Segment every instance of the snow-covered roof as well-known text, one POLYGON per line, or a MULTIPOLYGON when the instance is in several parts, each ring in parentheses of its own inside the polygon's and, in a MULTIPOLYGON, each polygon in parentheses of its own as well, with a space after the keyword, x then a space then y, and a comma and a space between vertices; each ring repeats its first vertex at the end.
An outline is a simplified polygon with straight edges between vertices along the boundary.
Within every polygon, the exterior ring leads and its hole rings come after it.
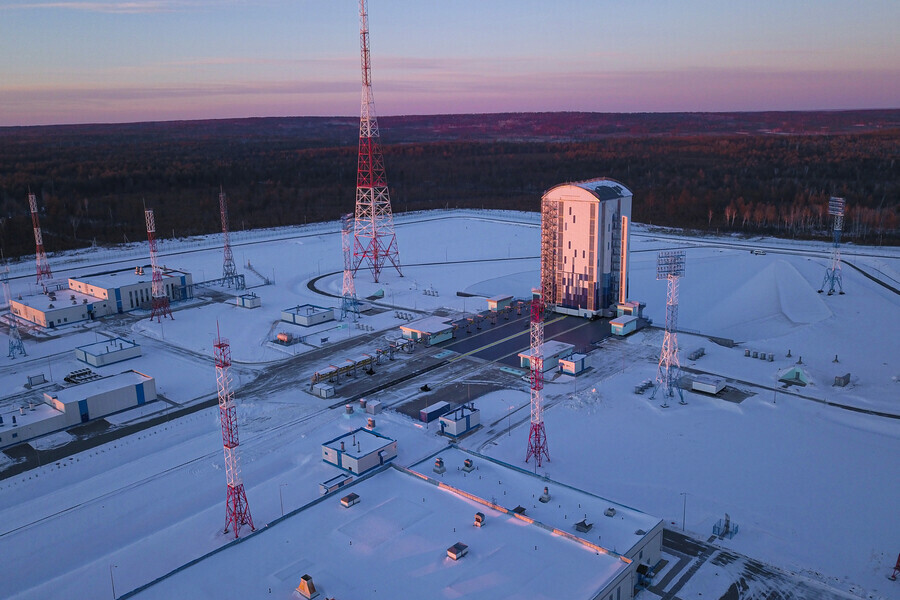
MULTIPOLYGON (((566 352, 570 352, 574 349, 574 345, 556 340, 548 340, 543 343, 541 347, 541 356, 545 358, 562 354, 566 352)), ((517 356, 531 358, 531 350, 530 348, 518 354, 517 356)))
POLYGON ((137 346, 136 342, 120 337, 115 338, 78 347, 77 349, 93 356, 97 356, 120 350, 127 349, 137 346))
MULTIPOLYGON (((83 275, 70 278, 70 286, 72 281, 76 281, 85 284, 106 289, 111 289, 143 283, 151 283, 152 279, 152 270, 150 266, 146 266, 143 271, 142 275, 137 275, 134 269, 124 269, 124 270, 83 275)), ((170 278, 179 278, 186 273, 171 269, 161 269, 161 275, 164 280, 170 278)))
POLYGON ((394 440, 363 428, 359 428, 323 444, 323 445, 334 450, 341 451, 341 442, 345 443, 343 452, 348 455, 358 458, 362 457, 390 445, 394 440))
POLYGON ((136 385, 153 379, 145 375, 132 370, 123 373, 72 386, 61 390, 44 393, 66 404, 82 400, 95 395, 136 385))
POLYGON ((400 330, 414 331, 426 334, 435 334, 444 332, 452 329, 452 324, 446 318, 438 317, 427 317, 400 326, 400 330))
POLYGON ((206 597, 267 598, 266 589, 272 587, 272 598, 287 598, 305 573, 311 576, 321 598, 466 598, 470 600, 535 599, 565 598, 575 600, 593 598, 628 567, 627 562, 498 511, 394 469, 361 480, 219 552, 214 553, 137 593, 137 598, 172 598, 183 594, 184 590, 201 589, 206 597), (468 554, 455 561, 447 556, 447 549, 459 542, 468 545, 468 554), (356 493, 360 501, 348 508, 341 505, 339 496, 356 493), (484 527, 474 527, 474 514, 481 511, 486 517, 484 527))
POLYGON ((519 505, 526 508, 526 515, 546 525, 557 528, 624 556, 660 523, 661 519, 584 491, 555 482, 549 482, 541 477, 457 448, 448 448, 435 455, 443 459, 447 470, 441 477, 432 473, 433 456, 412 466, 412 470, 431 476, 440 477, 441 482, 485 498, 494 498, 496 503, 511 509, 519 505), (583 519, 594 525, 588 533, 578 533, 573 526, 583 519), (472 459, 476 470, 469 474, 459 469, 467 458, 472 459), (545 486, 549 488, 550 501, 545 503, 539 501, 545 486), (615 508, 615 514, 610 518, 603 513, 609 508, 615 508))
POLYGON ((37 294, 24 297, 20 299, 12 299, 11 303, 18 304, 34 308, 43 312, 51 311, 55 309, 65 309, 77 306, 85 306, 98 302, 103 302, 106 300, 69 289, 55 291, 55 299, 51 299, 48 294, 37 294))
POLYGON ((602 177, 588 180, 557 185, 551 188, 544 193, 545 197, 558 188, 568 186, 572 186, 577 187, 589 192, 599 201, 614 200, 614 199, 632 197, 632 192, 622 183, 609 178, 602 177))
POLYGON ((637 317, 632 315, 624 315, 610 320, 610 325, 625 325, 633 321, 637 320, 637 317))

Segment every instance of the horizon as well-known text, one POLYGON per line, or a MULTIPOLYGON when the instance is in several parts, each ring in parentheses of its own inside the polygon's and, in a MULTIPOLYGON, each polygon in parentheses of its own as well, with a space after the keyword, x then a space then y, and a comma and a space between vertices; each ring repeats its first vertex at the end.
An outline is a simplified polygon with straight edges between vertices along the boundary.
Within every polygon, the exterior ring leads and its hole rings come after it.
MULTIPOLYGON (((900 18, 900 3, 877 0, 860 5, 834 0, 817 3, 814 11, 798 0, 728 7, 698 0, 674 6, 656 2, 640 6, 596 5, 567 0, 551 9, 537 2, 459 0, 454 5, 369 1, 373 83, 378 114, 385 116, 554 112, 627 113, 728 113, 887 110, 900 107, 900 46, 892 27, 900 18)), ((280 117, 351 117, 358 111, 360 86, 358 5, 355 1, 217 0, 54 1, 0 0, 4 24, 0 52, 15 59, 0 67, 0 126, 111 124, 280 117)))

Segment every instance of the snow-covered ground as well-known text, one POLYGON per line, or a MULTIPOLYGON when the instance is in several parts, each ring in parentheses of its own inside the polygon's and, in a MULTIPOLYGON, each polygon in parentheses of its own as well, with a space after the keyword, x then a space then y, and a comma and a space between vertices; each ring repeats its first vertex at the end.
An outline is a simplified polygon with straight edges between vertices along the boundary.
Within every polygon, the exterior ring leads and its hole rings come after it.
MULTIPOLYGON (((900 598, 900 586, 885 579, 900 551, 896 507, 900 492, 900 420, 829 406, 822 401, 900 415, 900 296, 845 265, 843 270, 844 296, 818 294, 830 245, 769 239, 697 238, 659 233, 637 226, 632 235, 630 298, 647 302, 647 313, 661 326, 665 312, 665 283, 655 279, 656 249, 686 249, 688 270, 681 281, 679 324, 682 349, 706 348, 706 356, 681 364, 725 377, 750 396, 739 404, 688 393, 688 405, 661 409, 658 402, 632 392, 635 385, 654 376, 661 332, 647 329, 624 340, 609 340, 592 354, 593 369, 579 378, 560 377, 548 383, 545 418, 552 460, 540 469, 550 477, 663 518, 673 529, 682 527, 704 539, 725 512, 741 527, 737 537, 719 543, 742 553, 866 597, 900 598), (780 389, 778 375, 798 365, 811 381, 806 388, 780 389), (773 363, 744 357, 745 348, 775 354, 773 363), (852 382, 845 389, 831 386, 835 376, 850 372, 852 382), (734 339, 734 349, 717 345, 704 336, 734 339), (766 255, 749 254, 753 247, 765 247, 766 255)), ((64 328, 58 337, 25 341, 29 356, 0 363, 0 401, 25 391, 26 376, 41 372, 55 382, 79 366, 71 349, 117 334, 141 343, 144 356, 96 370, 106 375, 132 368, 156 377, 158 391, 174 403, 190 403, 216 394, 212 342, 218 331, 231 341, 241 429, 243 476, 255 525, 263 525, 317 497, 319 484, 338 472, 321 461, 320 444, 366 422, 361 413, 348 416, 297 386, 242 393, 240 387, 277 365, 311 374, 328 345, 369 332, 334 322, 316 327, 305 343, 283 348, 270 343, 278 332, 308 333, 279 320, 282 309, 306 303, 338 307, 338 300, 312 292, 306 283, 322 274, 318 288, 339 295, 342 263, 338 225, 329 224, 234 235, 234 259, 252 287, 263 282, 244 267, 248 263, 275 283, 254 288, 263 306, 249 311, 197 290, 198 300, 164 323, 118 318, 64 328)), ((95 597, 131 590, 230 541, 223 533, 225 477, 216 409, 207 409, 0 481, 0 552, 4 566, 4 598, 95 597)), ((384 291, 380 304, 395 308, 361 318, 361 323, 396 338, 397 309, 420 315, 440 309, 453 313, 485 309, 484 299, 457 297, 456 292, 527 296, 537 281, 539 229, 535 214, 465 211, 438 212, 398 216, 396 228, 405 277, 386 269, 378 285, 361 273, 356 284, 360 298, 384 291)), ((523 467, 527 436, 528 386, 476 398, 485 426, 461 445, 523 467)), ((411 465, 447 443, 429 428, 389 411, 377 416, 379 431, 398 440, 398 464, 411 465)), ((215 237, 163 244, 164 264, 193 272, 196 281, 220 276, 221 252, 215 237)), ((119 260, 123 268, 146 263, 145 248, 101 249, 51 257, 55 276, 85 274, 119 260)), ((895 287, 900 276, 900 250, 851 246, 842 253, 848 262, 895 287)), ((29 293, 30 278, 12 279, 12 294, 29 293)), ((66 434, 55 434, 34 444, 48 449, 64 442, 66 434)), ((130 411, 111 419, 118 423, 147 417, 130 411)), ((25 276, 32 266, 21 262, 11 274, 25 276)), ((694 587, 689 592, 712 596, 718 589, 694 587)), ((11 462, 0 453, 0 470, 11 462)))

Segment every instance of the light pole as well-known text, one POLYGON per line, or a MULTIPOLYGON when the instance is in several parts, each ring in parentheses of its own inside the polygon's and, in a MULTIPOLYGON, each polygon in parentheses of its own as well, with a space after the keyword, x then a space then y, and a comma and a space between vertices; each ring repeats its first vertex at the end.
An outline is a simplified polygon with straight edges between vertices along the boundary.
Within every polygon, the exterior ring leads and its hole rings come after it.
POLYGON ((512 405, 509 406, 508 421, 508 436, 512 435, 511 434, 511 415, 512 409, 515 407, 512 405))
POLYGON ((686 500, 687 492, 681 492, 680 495, 682 495, 683 499, 683 513, 682 530, 685 531, 685 527, 686 507, 686 500))
POLYGON ((116 595, 114 582, 113 575, 113 568, 117 568, 117 565, 111 564, 110 563, 109 568, 110 577, 112 592, 113 600, 116 600, 116 595))
POLYGON ((281 510, 281 514, 282 518, 284 516, 283 497, 282 490, 284 486, 289 485, 286 483, 281 483, 279 486, 279 494, 281 510))

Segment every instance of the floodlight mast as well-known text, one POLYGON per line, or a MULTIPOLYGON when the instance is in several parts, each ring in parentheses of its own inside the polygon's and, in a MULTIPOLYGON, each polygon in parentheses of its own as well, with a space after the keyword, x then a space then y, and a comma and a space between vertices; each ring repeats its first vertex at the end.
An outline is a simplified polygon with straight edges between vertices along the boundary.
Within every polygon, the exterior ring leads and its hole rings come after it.
POLYGON ((665 251, 658 253, 657 262, 657 280, 667 280, 667 290, 666 319, 664 338, 661 349, 656 379, 656 386, 650 398, 654 397, 659 388, 664 388, 664 395, 662 407, 668 407, 668 399, 673 397, 676 389, 680 399, 680 404, 686 404, 680 387, 677 380, 680 373, 680 365, 678 357, 677 328, 678 304, 678 281, 685 273, 685 251, 665 251))
POLYGON ((845 198, 831 197, 829 201, 829 207, 828 214, 834 216, 833 227, 833 242, 829 266, 826 270, 826 273, 821 286, 818 292, 822 294, 827 284, 828 288, 827 296, 833 295, 837 287, 839 295, 843 295, 841 266, 840 243, 844 215, 845 213, 845 198))
POLYGON ((367 0, 359 1, 362 90, 354 235, 354 275, 362 264, 372 272, 373 280, 377 283, 386 260, 393 265, 402 278, 399 254, 393 222, 392 211, 380 142, 371 81, 367 0))

